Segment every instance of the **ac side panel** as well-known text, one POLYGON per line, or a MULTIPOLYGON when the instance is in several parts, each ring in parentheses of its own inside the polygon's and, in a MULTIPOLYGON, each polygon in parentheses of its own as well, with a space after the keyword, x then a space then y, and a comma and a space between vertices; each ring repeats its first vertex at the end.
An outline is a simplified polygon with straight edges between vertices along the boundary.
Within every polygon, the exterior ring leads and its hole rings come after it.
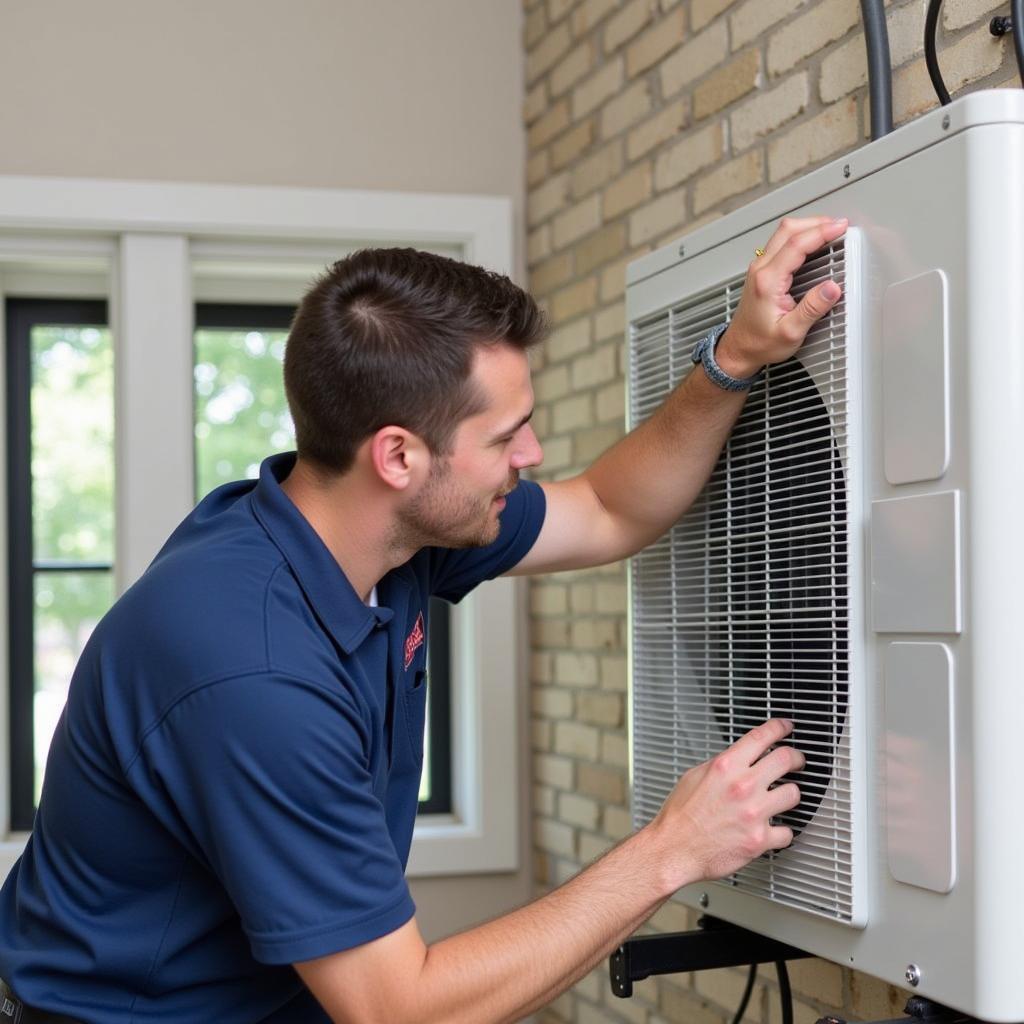
MULTIPOLYGON (((852 913, 836 899, 836 872, 819 861, 817 875, 796 886, 797 875, 757 892, 750 879, 770 872, 763 862, 736 883, 689 886, 678 897, 694 907, 705 893, 712 913, 902 986, 911 963, 921 970, 920 994, 988 1021, 1024 1021, 1024 991, 1017 966, 1024 955, 1024 874, 1019 867, 1024 821, 1015 804, 1024 787, 1019 731, 1024 712, 1019 641, 1024 613, 1024 550, 1017 537, 1024 500, 1024 343, 1024 192, 1024 123, 978 124, 945 136, 940 111, 914 122, 915 151, 899 152, 900 132, 873 145, 892 150, 891 162, 860 179, 837 185, 810 202, 800 182, 758 202, 754 218, 742 209, 715 223, 722 241, 674 264, 630 284, 626 312, 634 344, 630 373, 663 374, 659 387, 669 387, 687 371, 688 334, 671 332, 694 298, 711 304, 699 314, 722 319, 736 306, 735 290, 755 248, 768 238, 764 208, 772 201, 772 217, 818 213, 849 216, 856 229, 847 240, 845 350, 849 393, 843 462, 847 531, 847 701, 845 725, 831 755, 837 777, 849 761, 852 913), (891 618, 898 631, 880 632, 873 627, 877 593, 872 571, 875 503, 932 496, 957 512, 937 540, 957 615, 931 618, 924 633, 915 618, 891 618), (925 359, 924 376, 916 381, 891 331, 888 355, 906 384, 905 406, 885 395, 884 297, 892 286, 945 302, 907 333, 925 359), (941 644, 944 677, 933 679, 937 658, 910 676, 919 692, 941 692, 951 715, 913 717, 903 691, 887 720, 883 666, 891 644, 941 644), (919 869, 899 857, 899 836, 889 837, 885 820, 897 797, 924 811, 937 791, 942 798, 943 859, 919 869), (918 757, 946 780, 915 785, 912 774, 887 770, 886 751, 931 737, 940 741, 938 754, 918 757), (886 400, 895 418, 918 430, 914 411, 948 431, 948 443, 929 434, 920 459, 900 446, 900 426, 890 426, 889 477, 886 472, 886 400), (671 365, 660 366, 651 346, 672 350, 671 365), (890 866, 894 847, 898 873, 926 884, 898 880, 890 866), (668 311, 660 342, 654 324, 668 311), (935 144, 918 144, 928 130, 935 144)), ((760 674, 763 691, 776 665, 770 655, 754 658, 729 641, 743 636, 738 596, 756 605, 756 594, 728 576, 757 577, 749 558, 733 559, 737 524, 730 524, 726 492, 719 535, 701 547, 685 518, 657 548, 663 562, 636 560, 631 575, 630 667, 631 779, 637 823, 648 820, 676 769, 699 752, 698 742, 723 745, 750 713, 767 710, 767 693, 743 687, 742 676, 760 674), (725 679, 739 701, 723 702, 716 680, 725 679), (699 630, 718 639, 697 642, 699 630)), ((656 405, 652 392, 632 392, 629 415, 633 425, 656 405)), ((815 392, 831 418, 836 397, 812 371, 815 392)), ((769 632, 759 626, 753 635, 763 644, 769 632)), ((914 592, 906 575, 895 582, 914 592)), ((918 572, 911 557, 902 572, 918 572)), ((967 107, 952 110, 954 125, 967 107)))

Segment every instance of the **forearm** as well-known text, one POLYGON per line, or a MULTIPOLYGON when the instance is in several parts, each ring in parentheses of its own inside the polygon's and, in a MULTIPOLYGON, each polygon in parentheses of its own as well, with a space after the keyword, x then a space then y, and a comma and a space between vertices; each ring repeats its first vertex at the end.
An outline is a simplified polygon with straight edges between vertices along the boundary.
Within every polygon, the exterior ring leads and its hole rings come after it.
POLYGON ((620 524, 624 549, 616 557, 632 554, 659 538, 689 508, 707 482, 731 430, 741 412, 747 392, 727 392, 712 383, 699 365, 669 396, 655 414, 602 455, 584 474, 606 512, 620 524))
POLYGON ((458 1024, 492 1024, 515 1021, 553 999, 601 961, 659 907, 674 887, 665 881, 653 831, 647 828, 630 838, 560 888, 510 914, 430 946, 416 989, 422 999, 416 1021, 458 1024))

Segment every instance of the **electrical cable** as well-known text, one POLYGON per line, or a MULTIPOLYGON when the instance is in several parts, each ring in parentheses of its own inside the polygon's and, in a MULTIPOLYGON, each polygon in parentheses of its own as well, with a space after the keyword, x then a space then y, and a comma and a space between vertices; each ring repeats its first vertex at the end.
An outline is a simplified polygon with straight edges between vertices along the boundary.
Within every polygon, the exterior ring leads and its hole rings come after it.
POLYGON ((891 61, 884 5, 884 0, 860 0, 865 28, 865 40, 867 51, 869 90, 871 104, 871 136, 874 141, 893 130, 891 61))
POLYGON ((745 989, 738 1007, 732 1019, 731 1024, 740 1024, 748 1006, 754 985, 756 976, 757 965, 752 963, 749 968, 749 972, 745 989))
POLYGON ((951 97, 945 85, 938 62, 936 51, 936 38, 938 21, 942 0, 930 0, 926 15, 924 44, 927 69, 934 88, 941 104, 946 105, 951 104, 951 97))
POLYGON ((1021 79, 1024 85, 1024 0, 1011 0, 1011 27, 1014 43, 1018 68, 1021 79))
POLYGON ((785 961, 779 960, 776 964, 780 994, 780 1004, 782 1015, 782 1024, 793 1024, 793 1010, 792 995, 787 968, 785 961))

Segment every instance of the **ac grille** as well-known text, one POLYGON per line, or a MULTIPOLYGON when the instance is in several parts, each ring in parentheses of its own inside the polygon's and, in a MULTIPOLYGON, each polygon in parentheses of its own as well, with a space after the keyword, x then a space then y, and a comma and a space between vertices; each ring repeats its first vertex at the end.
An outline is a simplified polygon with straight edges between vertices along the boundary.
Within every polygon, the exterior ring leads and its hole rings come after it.
MULTIPOLYGON (((769 715, 794 719, 794 743, 808 756, 806 769, 792 778, 801 786, 801 804, 782 819, 797 835, 791 848, 759 858, 723 883, 771 900, 847 923, 853 920, 852 785, 848 722, 847 399, 845 252, 841 241, 810 257, 795 278, 791 294, 797 299, 829 276, 844 286, 844 299, 813 329, 796 357, 771 368, 753 390, 705 489, 690 511, 667 535, 632 560, 633 806, 637 826, 652 820, 680 774, 710 757, 769 715)), ((630 406, 633 425, 647 419, 690 369, 692 348, 712 325, 733 318, 744 280, 742 275, 630 325, 630 406)))

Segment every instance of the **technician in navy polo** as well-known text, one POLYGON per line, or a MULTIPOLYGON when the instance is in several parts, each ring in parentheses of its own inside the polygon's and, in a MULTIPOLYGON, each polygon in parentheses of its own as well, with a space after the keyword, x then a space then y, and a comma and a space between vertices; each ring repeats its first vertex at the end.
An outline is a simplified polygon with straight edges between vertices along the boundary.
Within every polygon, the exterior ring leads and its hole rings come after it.
MULTIPOLYGON (((683 883, 729 873, 792 836, 768 821, 800 799, 794 784, 772 785, 803 761, 783 740, 789 724, 773 720, 752 731, 715 764, 686 774, 655 820, 561 888, 513 914, 426 947, 404 875, 416 813, 422 757, 428 597, 457 601, 482 581, 499 575, 577 568, 619 560, 660 536, 699 493, 744 399, 696 369, 655 415, 576 478, 541 485, 518 478, 539 462, 527 350, 543 336, 544 321, 532 299, 503 277, 437 256, 408 250, 363 250, 335 264, 303 300, 289 335, 284 376, 299 452, 266 459, 257 480, 224 485, 202 501, 97 627, 80 658, 52 745, 32 837, 0 893, 0 970, 6 1007, 22 1006, 23 1022, 223 1024, 491 1022, 517 1019, 550 1000, 601 960, 683 883)), ((807 329, 838 298, 824 285, 793 307, 787 279, 807 255, 845 227, 814 217, 779 228, 758 268, 778 279, 774 294, 746 294, 716 353, 719 369, 740 379, 795 352, 807 329)))

